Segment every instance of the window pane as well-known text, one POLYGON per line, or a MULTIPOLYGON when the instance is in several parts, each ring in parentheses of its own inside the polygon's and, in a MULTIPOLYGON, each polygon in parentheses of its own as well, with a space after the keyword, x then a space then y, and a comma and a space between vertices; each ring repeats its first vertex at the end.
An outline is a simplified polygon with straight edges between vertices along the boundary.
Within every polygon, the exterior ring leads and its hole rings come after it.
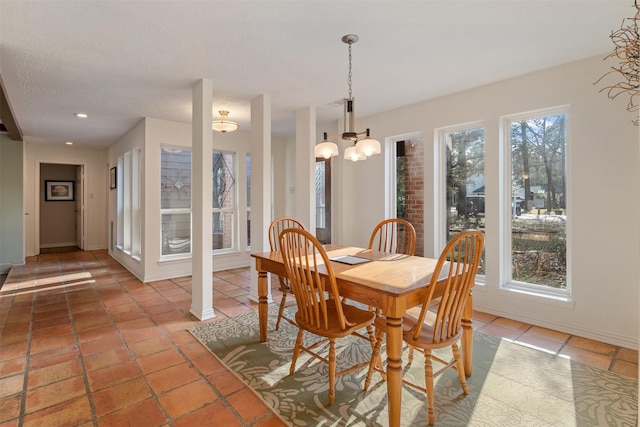
POLYGON ((325 184, 325 168, 326 162, 322 161, 315 161, 315 181, 316 215, 316 228, 326 228, 326 201, 325 197, 326 193, 325 184))
POLYGON ((190 209, 191 205, 191 154, 190 150, 180 150, 163 148, 161 151, 161 209, 175 209, 177 208, 190 209))
POLYGON ((247 198, 247 247, 251 247, 250 218, 251 196, 251 158, 248 154, 246 157, 246 176, 247 198))
POLYGON ((558 288, 566 290, 566 117, 564 114, 511 122, 511 207, 512 213, 511 236, 512 280, 558 288))
MULTIPOLYGON (((476 128, 450 132, 445 135, 447 168, 446 173, 447 180, 446 201, 446 216, 448 220, 447 229, 447 241, 463 230, 472 228, 484 230, 485 214, 485 170, 484 163, 485 137, 483 128, 476 128)), ((478 270, 478 274, 485 275, 485 257, 483 253, 478 270)))
POLYGON ((224 249, 228 249, 232 248, 233 242, 233 212, 215 212, 213 215, 213 250, 224 249))
POLYGON ((188 213, 180 213, 176 214, 162 214, 162 255, 179 254, 191 253, 190 239, 191 221, 191 215, 188 213))
POLYGON ((234 188, 235 183, 234 164, 234 154, 217 152, 213 152, 213 209, 229 209, 235 207, 234 188))

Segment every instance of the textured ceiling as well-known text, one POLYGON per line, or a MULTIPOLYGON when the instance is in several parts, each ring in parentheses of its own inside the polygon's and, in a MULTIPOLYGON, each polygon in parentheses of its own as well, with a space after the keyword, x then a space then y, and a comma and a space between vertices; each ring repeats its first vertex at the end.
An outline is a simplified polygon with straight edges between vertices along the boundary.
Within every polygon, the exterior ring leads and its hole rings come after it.
MULTIPOLYGON (((353 46, 353 94, 356 99, 357 116, 365 116, 591 56, 607 54, 613 47, 609 36, 626 18, 634 15, 633 1, 601 0, 504 1, 458 0, 434 1, 266 1, 0 1, 0 73, 12 110, 26 141, 57 144, 70 140, 80 145, 108 146, 145 116, 190 123, 192 86, 203 77, 213 81, 214 120, 218 109, 230 110, 230 118, 249 130, 250 100, 261 94, 271 95, 274 134, 294 133, 295 110, 316 105, 319 124, 342 117, 341 106, 331 105, 347 95, 347 46, 340 41, 343 34, 356 33, 361 40, 353 46), (79 120, 72 114, 81 111, 89 114, 89 119, 79 120)), ((612 64, 603 62, 603 74, 612 64)))

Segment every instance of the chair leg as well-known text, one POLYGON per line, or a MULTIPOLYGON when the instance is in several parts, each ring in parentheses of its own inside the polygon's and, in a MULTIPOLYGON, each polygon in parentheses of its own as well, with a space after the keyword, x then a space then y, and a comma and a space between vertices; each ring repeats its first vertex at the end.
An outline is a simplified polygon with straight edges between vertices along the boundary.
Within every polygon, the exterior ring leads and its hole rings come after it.
POLYGON ((435 421, 434 402, 434 393, 433 370, 431 356, 431 350, 424 350, 425 360, 425 381, 428 407, 428 411, 429 425, 434 425, 435 421))
POLYGON ((335 341, 335 338, 330 338, 329 355, 329 405, 333 405, 335 398, 335 388, 336 366, 335 341))
POLYGON ((280 303, 278 315, 275 327, 275 331, 278 331, 283 314, 285 306, 287 295, 287 291, 283 289, 282 292, 282 296, 281 303, 280 303))
POLYGON ((411 365, 413 361, 414 355, 414 348, 413 346, 409 346, 408 360, 408 364, 411 365))
POLYGON ((371 358, 369 365, 368 371, 364 386, 364 391, 367 391, 370 385, 372 376, 376 366, 380 360, 380 354, 383 338, 384 340, 384 332, 380 330, 376 333, 376 339, 371 358))
POLYGON ((291 365, 290 368, 290 375, 294 374, 296 362, 301 348, 303 345, 303 341, 304 331, 303 329, 299 329, 299 330, 294 348, 291 365))
POLYGON ((453 355, 455 360, 456 367, 458 372, 462 388, 465 395, 469 393, 468 385, 467 385, 465 372, 464 370, 464 366, 462 362, 460 351, 458 345, 454 343, 452 346, 453 355))

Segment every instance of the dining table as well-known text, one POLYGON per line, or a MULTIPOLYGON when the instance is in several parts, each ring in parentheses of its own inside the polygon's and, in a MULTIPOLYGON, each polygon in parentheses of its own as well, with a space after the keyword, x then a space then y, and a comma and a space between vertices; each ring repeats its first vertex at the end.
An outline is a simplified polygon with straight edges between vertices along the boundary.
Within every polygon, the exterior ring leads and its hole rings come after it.
MULTIPOLYGON (((396 427, 400 425, 401 413, 402 379, 403 317, 409 309, 422 303, 438 260, 430 258, 383 252, 355 247, 328 244, 323 246, 331 261, 339 290, 340 296, 375 308, 381 309, 385 316, 387 325, 387 383, 389 426, 396 427), (365 258, 364 262, 352 264, 344 261, 356 260, 365 258)), ((268 340, 268 273, 286 276, 284 263, 280 251, 267 252, 250 254, 255 258, 255 266, 258 274, 259 332, 261 343, 268 340)), ((465 374, 470 377, 472 370, 472 349, 473 335, 472 320, 473 310, 472 295, 469 296, 463 313, 461 347, 465 374)), ((326 274, 326 267, 320 266, 320 274, 326 274)), ((436 288, 435 296, 443 291, 436 288)), ((445 270, 441 277, 446 277, 445 270)))

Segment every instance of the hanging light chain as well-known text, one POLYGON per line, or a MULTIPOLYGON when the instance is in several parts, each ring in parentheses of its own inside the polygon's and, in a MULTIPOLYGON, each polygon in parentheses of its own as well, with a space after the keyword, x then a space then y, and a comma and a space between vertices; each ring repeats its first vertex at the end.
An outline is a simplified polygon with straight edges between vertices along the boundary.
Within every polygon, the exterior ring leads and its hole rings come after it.
POLYGON ((349 98, 351 101, 352 97, 352 42, 348 42, 349 60, 349 65, 348 78, 349 98))

